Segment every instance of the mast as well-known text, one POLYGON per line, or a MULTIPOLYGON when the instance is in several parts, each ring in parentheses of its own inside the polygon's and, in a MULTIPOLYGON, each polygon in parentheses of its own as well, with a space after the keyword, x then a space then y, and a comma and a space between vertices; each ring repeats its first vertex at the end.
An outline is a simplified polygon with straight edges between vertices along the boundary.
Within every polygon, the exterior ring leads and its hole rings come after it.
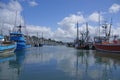
POLYGON ((105 32, 105 36, 108 37, 107 31, 108 25, 107 26, 107 22, 106 20, 104 26, 105 32))
POLYGON ((36 45, 39 46, 39 35, 37 31, 37 41, 36 45))
POLYGON ((4 26, 4 22, 5 21, 1 22, 0 33, 0 35, 3 35, 3 30, 2 29, 4 26))
POLYGON ((88 33, 89 35, 88 27, 88 23, 86 21, 86 41, 88 44, 88 33))
POLYGON ((17 18, 17 12, 16 10, 15 17, 15 25, 16 27, 16 23, 17 21, 16 22, 17 18))
POLYGON ((111 19, 109 30, 108 37, 109 39, 111 32, 112 21, 112 17, 111 19))
POLYGON ((77 23, 77 43, 79 40, 79 33, 78 22, 77 23))
POLYGON ((100 10, 98 13, 98 19, 99 21, 98 20, 99 32, 99 38, 100 36, 100 10))
POLYGON ((106 20, 102 27, 104 30, 105 36, 108 41, 109 39, 110 34, 111 30, 111 26, 109 29, 109 33, 108 30, 108 25, 106 20))
POLYGON ((14 27, 12 31, 14 31, 16 26, 17 18, 17 10, 15 13, 15 22, 14 27))
POLYGON ((43 31, 42 34, 42 39, 41 43, 43 44, 43 31))

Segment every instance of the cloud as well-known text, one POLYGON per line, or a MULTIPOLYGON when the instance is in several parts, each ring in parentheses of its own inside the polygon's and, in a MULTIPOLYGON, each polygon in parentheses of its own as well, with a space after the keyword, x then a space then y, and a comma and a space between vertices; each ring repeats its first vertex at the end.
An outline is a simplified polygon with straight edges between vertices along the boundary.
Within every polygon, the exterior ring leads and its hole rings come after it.
POLYGON ((39 35, 39 37, 42 37, 42 33, 43 33, 43 37, 47 38, 51 38, 53 36, 53 32, 52 32, 50 27, 41 26, 27 25, 27 30, 29 34, 29 35, 33 36, 37 36, 37 32, 39 35))
POLYGON ((2 9, 6 9, 12 11, 16 11, 21 12, 22 10, 22 6, 18 3, 20 2, 16 1, 10 0, 12 1, 7 4, 0 2, 0 8, 2 9))
POLYGON ((109 12, 112 13, 116 13, 120 11, 120 5, 115 3, 109 8, 109 12))
MULTIPOLYGON (((86 21, 91 18, 89 16, 85 18, 84 18, 82 14, 77 15, 79 14, 73 14, 69 16, 64 18, 64 19, 57 23, 59 24, 57 25, 61 26, 56 30, 55 34, 55 38, 59 39, 63 41, 74 41, 76 39, 77 33, 77 26, 76 28, 77 21, 79 23, 79 37, 81 37, 81 34, 80 33, 85 33, 86 31, 86 21)), ((95 26, 91 25, 88 23, 89 36, 93 36, 91 38, 96 35, 96 36, 99 34, 96 34, 98 30, 98 26, 95 26)), ((97 13, 94 13, 90 15, 91 17, 91 15, 95 14, 95 17, 96 15, 97 14, 97 17, 98 18, 98 13, 97 13)), ((98 19, 97 18, 96 20, 98 23, 98 19)), ((103 18, 101 15, 102 19, 103 19, 103 18)))
MULTIPOLYGON (((43 32, 43 35, 45 38, 54 38, 52 37, 53 33, 54 32, 52 32, 50 27, 40 26, 36 26, 27 24, 27 25, 24 24, 24 20, 21 14, 21 13, 23 9, 21 5, 18 1, 14 1, 12 0, 6 4, 1 2, 0 3, 0 31, 2 29, 3 34, 8 35, 10 30, 14 30, 13 29, 15 26, 15 22, 16 22, 16 26, 20 25, 21 23, 22 26, 26 26, 27 30, 29 34, 29 35, 33 36, 32 35, 36 36, 37 34, 38 31, 39 33, 39 37, 41 37, 43 32), (16 15, 16 11, 17 13, 17 18, 16 15), (16 18, 16 21, 15 20, 16 18)), ((22 29, 23 33, 26 33, 25 27, 23 28, 22 29)))
POLYGON ((29 5, 33 7, 38 5, 38 3, 34 1, 29 1, 29 5))
POLYGON ((6 34, 9 30, 10 29, 14 27, 15 23, 15 16, 16 18, 16 23, 17 25, 24 24, 24 21, 22 15, 21 17, 22 7, 18 1, 15 1, 11 0, 10 2, 6 4, 1 2, 0 3, 0 28, 4 30, 2 31, 6 34), (17 18, 16 15, 16 11, 17 13, 17 18))
MULTIPOLYGON (((120 32, 120 27, 115 27, 117 28, 112 28, 111 35, 116 35, 120 35, 119 30, 120 32)), ((120 37, 120 36, 119 36, 119 37, 120 37)))
MULTIPOLYGON (((98 18, 99 16, 98 12, 93 12, 93 13, 88 16, 89 17, 84 18, 82 14, 78 15, 77 14, 73 14, 64 18, 59 22, 58 23, 59 26, 57 30, 55 31, 54 36, 57 40, 68 41, 74 41, 76 37, 76 33, 77 31, 76 27, 76 23, 79 22, 79 37, 81 37, 80 33, 83 32, 81 33, 85 33, 86 31, 86 26, 85 22, 88 20, 89 20, 88 25, 89 35, 92 39, 94 36, 98 36, 99 34, 98 32, 99 28, 98 23, 97 25, 91 24, 91 22, 89 21, 98 22, 98 18)), ((113 30, 112 28, 113 34, 117 34, 115 30, 116 30, 120 30, 119 27, 115 27, 117 28, 115 29, 113 25, 113 30)), ((101 21, 105 20, 104 19, 104 16, 102 16, 103 12, 101 12, 100 17, 101 21)), ((100 29, 100 34, 103 35, 103 30, 101 26, 100 29)))
MULTIPOLYGON (((75 39, 76 35, 76 29, 77 31, 76 27, 77 21, 80 25, 81 24, 85 22, 85 19, 82 14, 73 14, 69 16, 64 18, 64 19, 57 23, 59 24, 57 25, 61 26, 56 30, 55 35, 57 38, 58 40, 58 38, 61 39, 62 39, 66 41, 66 40, 71 41, 73 41, 75 39)), ((80 12, 79 11, 79 13, 80 13, 80 12)))
POLYGON ((98 22, 99 21, 99 17, 100 17, 100 21, 104 20, 103 19, 103 16, 97 12, 94 12, 88 17, 88 21, 98 22))
MULTIPOLYGON (((72 14, 65 17, 60 21, 56 24, 58 24, 58 28, 54 31, 51 30, 51 27, 45 26, 38 26, 27 24, 26 23, 27 30, 30 36, 37 36, 37 31, 39 35, 39 37, 42 37, 42 33, 43 33, 43 37, 48 38, 54 39, 56 40, 68 42, 69 41, 74 41, 76 37, 77 32, 76 34, 77 29, 76 27, 77 21, 79 24, 79 33, 81 32, 85 32, 86 25, 85 24, 86 21, 89 21, 88 23, 92 22, 90 21, 96 22, 98 22, 98 17, 99 17, 97 12, 92 12, 94 13, 87 15, 89 16, 85 18, 81 12, 77 12, 77 14, 72 14)), ((17 12, 16 26, 20 25, 20 24, 24 26, 25 24, 24 25, 24 20, 21 14, 21 13, 23 9, 21 5, 18 1, 14 1, 12 0, 8 3, 4 3, 0 2, 0 31, 1 29, 3 30, 3 34, 8 34, 10 29, 11 31, 15 25, 15 24, 16 10, 17 12)), ((91 24, 90 25, 89 23, 88 28, 90 32, 90 36, 92 36, 92 37, 96 35, 98 35, 98 26, 91 24)), ((113 29, 114 34, 118 34, 115 32, 118 32, 120 29, 119 27, 117 27, 113 29), (116 29, 117 31, 115 31, 116 29)), ((101 20, 105 19, 104 18, 104 15, 103 17, 101 12, 100 18, 101 16, 101 20)), ((118 24, 115 24, 119 26, 120 26, 119 22, 118 24)), ((80 34, 79 38, 81 36, 80 34)), ((25 29, 24 32, 25 34, 25 29)))
MULTIPOLYGON (((54 35, 57 40, 68 41, 74 41, 76 39, 77 33, 77 26, 76 28, 77 21, 79 23, 79 37, 81 37, 81 34, 80 33, 85 33, 86 31, 86 22, 87 20, 91 21, 98 22, 98 13, 96 12, 93 13, 89 16, 85 18, 83 16, 79 11, 80 14, 73 14, 69 16, 64 18, 64 19, 59 22, 58 21, 58 25, 61 26, 56 30, 54 35), (91 18, 95 17, 94 18, 94 19, 91 18)), ((98 30, 98 26, 95 26, 91 25, 88 23, 89 36, 93 36, 91 37, 92 39, 94 35, 95 36, 99 35, 98 34, 97 32, 98 30)), ((102 17, 104 16, 100 15, 101 16, 101 20, 104 18, 102 17)))
POLYGON ((85 19, 82 14, 79 15, 73 14, 69 16, 64 18, 61 22, 57 23, 60 25, 63 25, 67 23, 69 23, 71 24, 69 25, 74 24, 78 22, 81 23, 85 22, 85 19))
POLYGON ((54 33, 53 37, 54 35, 53 39, 54 37, 55 40, 68 42, 69 41, 73 41, 74 40, 74 36, 75 32, 71 33, 70 32, 70 31, 65 30, 61 28, 58 28, 54 33), (74 34, 73 35, 73 33, 74 33, 74 34))
POLYGON ((18 22, 23 23, 23 19, 20 13, 22 12, 22 6, 18 3, 20 2, 14 1, 12 1, 7 4, 0 2, 0 8, 1 6, 0 11, 0 22, 2 22, 10 24, 15 24, 15 21, 16 13, 17 11, 17 21, 16 22, 18 23, 20 23, 18 22))

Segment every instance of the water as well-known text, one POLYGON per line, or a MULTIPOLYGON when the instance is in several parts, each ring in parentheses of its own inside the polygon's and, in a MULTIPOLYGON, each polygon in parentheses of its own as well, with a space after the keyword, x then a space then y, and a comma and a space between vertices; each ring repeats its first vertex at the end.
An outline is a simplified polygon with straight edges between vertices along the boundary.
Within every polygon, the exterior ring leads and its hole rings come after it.
POLYGON ((33 47, 29 49, 21 51, 17 51, 13 56, 8 56, 10 57, 0 59, 0 80, 120 80, 120 56, 119 54, 103 53, 99 53, 95 51, 91 50, 77 50, 73 48, 69 48, 64 46, 46 46, 38 48, 33 47))

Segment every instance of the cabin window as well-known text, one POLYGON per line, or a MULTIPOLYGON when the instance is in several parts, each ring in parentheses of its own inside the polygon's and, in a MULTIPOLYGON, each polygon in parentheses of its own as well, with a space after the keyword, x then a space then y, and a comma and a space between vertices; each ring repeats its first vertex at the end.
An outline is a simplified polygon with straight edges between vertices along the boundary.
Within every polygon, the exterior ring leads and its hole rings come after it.
POLYGON ((14 37, 22 37, 22 34, 12 34, 9 36, 14 37))

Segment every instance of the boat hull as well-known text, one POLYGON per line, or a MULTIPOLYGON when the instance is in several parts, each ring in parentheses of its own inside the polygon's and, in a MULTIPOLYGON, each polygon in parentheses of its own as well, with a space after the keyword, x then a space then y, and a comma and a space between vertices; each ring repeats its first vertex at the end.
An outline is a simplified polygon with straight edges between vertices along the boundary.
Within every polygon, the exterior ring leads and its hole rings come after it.
POLYGON ((32 45, 21 44, 17 44, 16 50, 24 49, 32 47, 30 46, 32 45))
POLYGON ((85 49, 85 46, 75 46, 76 49, 85 49))
POLYGON ((120 44, 94 44, 96 50, 104 51, 109 52, 115 52, 120 53, 120 44))
MULTIPOLYGON (((26 40, 23 34, 22 33, 14 32, 12 33, 10 33, 10 40, 16 42, 17 45, 16 50, 24 49, 28 48, 28 45, 26 44, 26 40)), ((29 45, 29 47, 30 47, 30 46, 29 45)))
POLYGON ((13 52, 14 52, 14 51, 16 48, 16 44, 10 44, 8 45, 1 45, 0 48, 0 53, 13 52))
POLYGON ((75 45, 75 48, 78 49, 82 49, 89 50, 90 49, 89 45, 75 45))

